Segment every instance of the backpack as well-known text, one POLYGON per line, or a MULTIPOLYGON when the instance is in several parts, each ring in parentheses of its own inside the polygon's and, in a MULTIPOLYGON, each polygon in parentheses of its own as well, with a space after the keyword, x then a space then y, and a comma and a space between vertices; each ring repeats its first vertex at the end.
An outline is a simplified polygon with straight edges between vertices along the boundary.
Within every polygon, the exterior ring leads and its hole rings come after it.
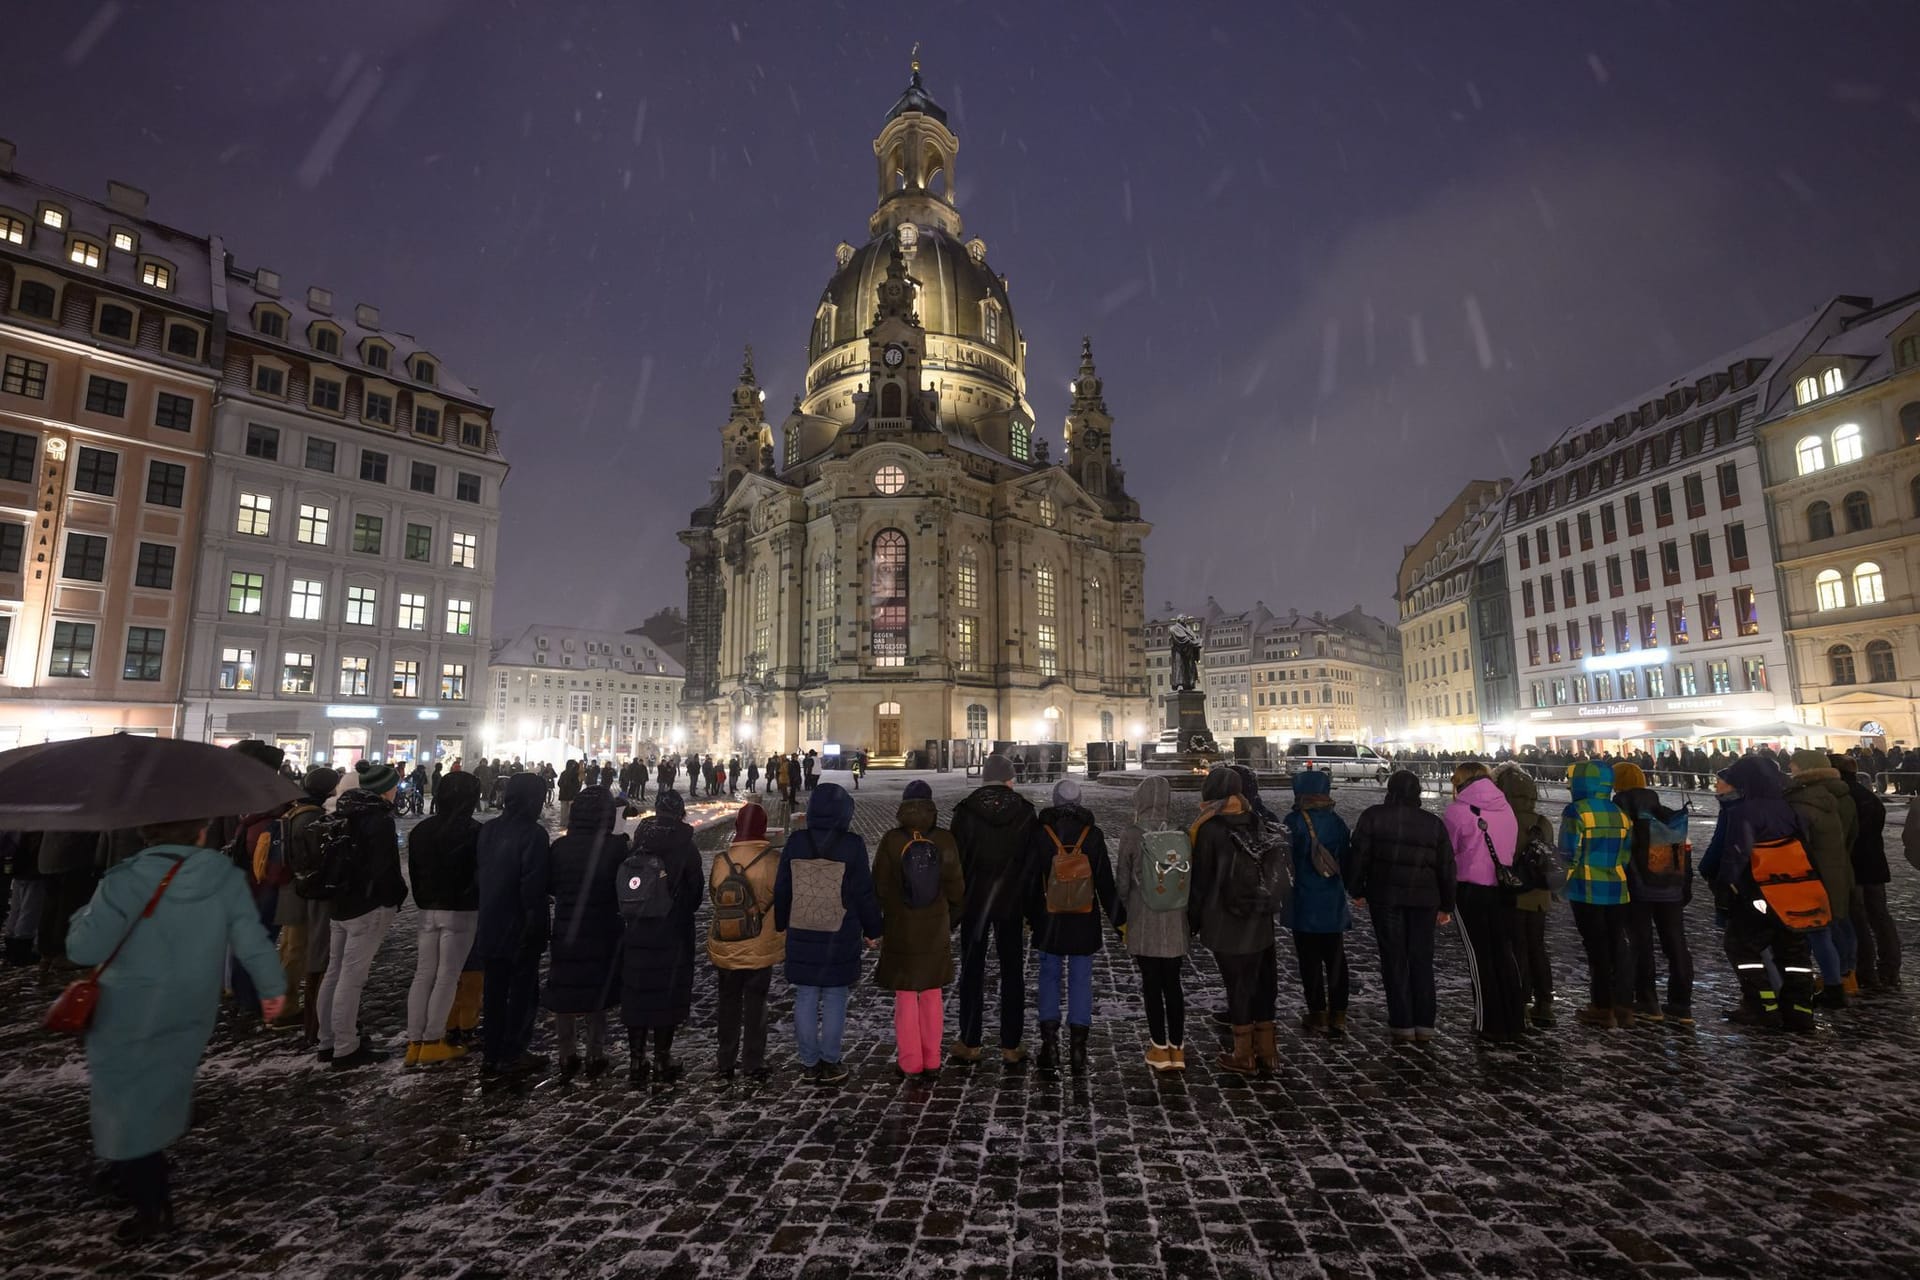
POLYGON ((717 854, 725 866, 725 874, 710 887, 710 898, 713 908, 710 929, 711 939, 721 942, 741 942, 758 937, 762 929, 767 907, 753 890, 748 873, 773 851, 770 844, 743 867, 734 862, 727 849, 717 854))
POLYGON ((364 892, 370 876, 367 859, 353 835, 349 815, 336 812, 318 817, 308 826, 306 835, 311 844, 311 851, 302 857, 312 857, 312 871, 305 878, 306 887, 302 888, 302 877, 297 865, 293 876, 296 895, 315 901, 331 901, 358 892, 364 892))
POLYGON ((1141 887, 1146 906, 1153 911, 1183 911, 1188 907, 1192 854, 1188 835, 1184 830, 1147 831, 1142 834, 1143 847, 1141 887))
POLYGON ((905 905, 912 910, 928 907, 940 901, 942 896, 940 851, 923 833, 913 830, 901 854, 901 870, 905 905))
POLYGON ((1226 912, 1237 917, 1254 918, 1273 915, 1277 907, 1268 865, 1279 853, 1277 844, 1263 828, 1255 840, 1229 830, 1234 850, 1225 870, 1220 894, 1221 904, 1226 912))
POLYGON ((1556 895, 1563 892, 1567 882, 1568 872, 1555 847, 1535 836, 1527 841, 1515 854, 1513 865, 1522 882, 1522 891, 1544 890, 1556 895))
POLYGON ((1797 834, 1776 840, 1755 841, 1750 858, 1751 874, 1766 903, 1786 926, 1797 932, 1826 928, 1832 921, 1831 908, 1824 886, 1797 834))
POLYGON ((673 905, 671 886, 664 860, 650 849, 631 853, 621 864, 616 883, 618 910, 623 920, 632 921, 664 918, 670 913, 673 905))
MULTIPOLYGON (((846 913, 842 892, 846 864, 834 858, 816 856, 803 858, 795 856, 790 863, 792 898, 789 916, 789 929, 836 934, 845 922, 846 913)), ((807 847, 812 850, 813 844, 810 836, 807 847)))
POLYGON ((1085 827, 1071 847, 1063 844, 1051 826, 1042 826, 1057 850, 1050 863, 1045 884, 1045 903, 1048 914, 1086 914, 1092 912, 1095 897, 1091 861, 1083 851, 1085 840, 1092 827, 1085 827))
POLYGON ((1688 857, 1691 847, 1689 839, 1688 811, 1684 809, 1664 820, 1657 814, 1649 814, 1640 819, 1646 823, 1647 836, 1644 851, 1634 854, 1634 869, 1641 882, 1650 888, 1663 889, 1681 888, 1689 876, 1688 857))

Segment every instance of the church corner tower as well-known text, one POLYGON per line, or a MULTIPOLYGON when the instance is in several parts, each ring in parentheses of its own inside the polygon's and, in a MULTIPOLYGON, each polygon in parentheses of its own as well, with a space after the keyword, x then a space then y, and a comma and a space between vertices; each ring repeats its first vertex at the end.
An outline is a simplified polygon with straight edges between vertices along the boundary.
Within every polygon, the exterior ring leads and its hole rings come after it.
POLYGON ((775 439, 749 353, 721 436, 722 458, 709 498, 679 537, 688 549, 688 650, 684 711, 694 749, 718 751, 864 750, 881 765, 943 743, 959 757, 982 755, 994 742, 1119 740, 1149 719, 1141 639, 1144 524, 1113 455, 1111 418, 1089 342, 1083 342, 1060 462, 1051 461, 1026 397, 1026 339, 1016 325, 1006 277, 989 264, 986 241, 964 236, 952 182, 959 141, 924 82, 916 50, 910 78, 873 139, 878 191, 864 243, 840 242, 809 328, 806 374, 775 439))

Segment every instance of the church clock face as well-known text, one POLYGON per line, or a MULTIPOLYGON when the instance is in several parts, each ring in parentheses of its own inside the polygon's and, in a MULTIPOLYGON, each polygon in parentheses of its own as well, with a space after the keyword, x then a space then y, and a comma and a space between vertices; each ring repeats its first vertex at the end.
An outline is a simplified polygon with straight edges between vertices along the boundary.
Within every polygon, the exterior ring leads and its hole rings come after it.
POLYGON ((883 362, 889 368, 897 368, 903 363, 905 356, 904 348, 895 343, 890 343, 885 346, 883 353, 883 362))

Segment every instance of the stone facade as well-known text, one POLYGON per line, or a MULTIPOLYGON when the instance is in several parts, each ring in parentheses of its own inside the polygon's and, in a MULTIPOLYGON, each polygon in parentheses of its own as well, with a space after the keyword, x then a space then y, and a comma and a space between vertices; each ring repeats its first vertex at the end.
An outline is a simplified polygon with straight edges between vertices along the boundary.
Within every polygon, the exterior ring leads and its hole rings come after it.
POLYGON ((1025 398, 1026 340, 1014 322, 1006 280, 989 267, 984 241, 964 240, 950 180, 958 143, 916 72, 874 143, 881 195, 864 246, 840 245, 812 327, 805 387, 775 438, 749 357, 734 391, 711 493, 680 537, 688 549, 686 721, 690 747, 718 751, 751 740, 758 749, 863 748, 882 761, 943 739, 1082 742, 1118 737, 1148 709, 1141 646, 1145 524, 1112 453, 1112 425, 1089 343, 1085 343, 1065 427, 1065 461, 1053 463, 1025 398))
POLYGON ((538 623, 493 649, 487 673, 487 722, 492 728, 484 748, 486 755, 561 765, 566 759, 621 760, 637 757, 657 758, 675 748, 685 674, 679 662, 662 646, 634 631, 597 630, 538 623))
MULTIPOLYGON (((1501 503, 1508 481, 1477 480, 1469 483, 1403 556, 1396 591, 1407 703, 1406 739, 1411 745, 1478 752, 1486 746, 1485 724, 1496 717, 1485 696, 1487 660, 1480 617, 1485 594, 1479 586, 1490 552, 1494 564, 1499 564, 1501 503)), ((1504 665, 1511 683, 1511 660, 1504 665)), ((1510 653, 1511 633, 1503 637, 1510 653)))

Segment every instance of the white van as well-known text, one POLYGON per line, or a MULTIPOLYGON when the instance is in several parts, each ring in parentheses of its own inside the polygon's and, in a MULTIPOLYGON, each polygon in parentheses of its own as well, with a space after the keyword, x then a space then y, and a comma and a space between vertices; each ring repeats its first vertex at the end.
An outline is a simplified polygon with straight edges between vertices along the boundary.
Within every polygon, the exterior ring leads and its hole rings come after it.
POLYGON ((1392 761, 1366 745, 1337 742, 1302 742, 1289 745, 1286 756, 1287 771, 1291 773, 1314 768, 1327 773, 1334 779, 1379 781, 1384 782, 1392 771, 1392 761))

